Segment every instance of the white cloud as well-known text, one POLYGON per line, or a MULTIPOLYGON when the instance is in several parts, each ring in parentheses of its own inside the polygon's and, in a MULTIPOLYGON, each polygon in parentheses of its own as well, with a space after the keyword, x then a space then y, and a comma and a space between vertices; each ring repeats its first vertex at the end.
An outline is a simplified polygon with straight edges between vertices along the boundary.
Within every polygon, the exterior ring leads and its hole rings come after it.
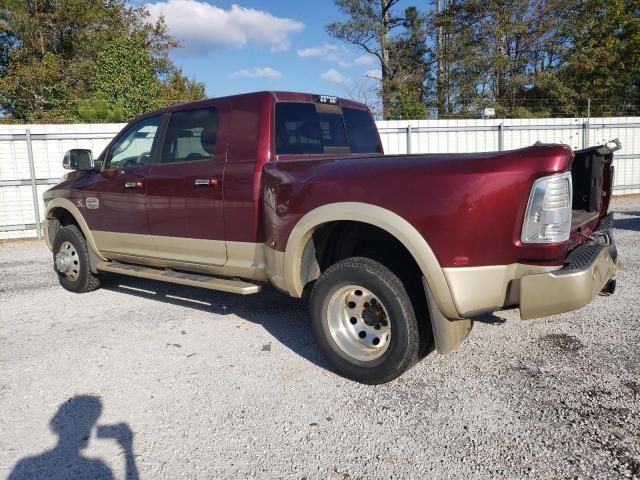
POLYGON ((276 17, 266 11, 242 7, 234 3, 228 11, 200 0, 164 0, 157 3, 150 3, 146 5, 150 15, 150 19, 154 21, 163 16, 170 34, 184 46, 178 52, 194 55, 206 54, 209 50, 231 47, 239 48, 249 44, 264 45, 269 46, 271 51, 287 50, 290 46, 289 36, 304 29, 304 24, 293 19, 276 17))
POLYGON ((270 67, 255 67, 252 69, 247 69, 241 70, 234 72, 230 75, 230 78, 265 78, 273 80, 282 78, 283 74, 280 72, 270 67))
POLYGON ((351 61, 342 61, 338 63, 342 67, 349 67, 357 65, 369 65, 374 63, 374 57, 370 55, 362 55, 351 61))
POLYGON ((355 59, 354 64, 357 65, 369 65, 373 63, 374 61, 374 57, 370 55, 362 55, 355 59))
POLYGON ((364 76, 371 79, 380 80, 382 79, 382 74, 381 70, 377 69, 378 70, 370 70, 366 72, 365 72, 364 76))
POLYGON ((329 82, 339 84, 343 84, 348 83, 348 79, 338 71, 334 69, 330 69, 321 75, 321 79, 329 82))
POLYGON ((338 61, 338 53, 341 49, 337 46, 324 42, 322 46, 302 49, 297 50, 297 55, 301 58, 322 58, 329 61, 338 61))

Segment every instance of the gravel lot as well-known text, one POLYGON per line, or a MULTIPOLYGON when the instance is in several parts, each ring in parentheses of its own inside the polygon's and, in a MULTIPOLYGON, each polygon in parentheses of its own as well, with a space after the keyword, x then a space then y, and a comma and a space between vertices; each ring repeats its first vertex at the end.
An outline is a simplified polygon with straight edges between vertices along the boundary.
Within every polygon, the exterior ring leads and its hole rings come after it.
POLYGON ((328 371, 311 338, 304 305, 271 289, 250 298, 124 277, 109 276, 104 289, 80 296, 61 289, 52 271, 50 255, 42 241, 0 243, 0 477, 9 476, 19 460, 39 455, 39 459, 25 462, 15 471, 33 479, 40 467, 45 478, 54 478, 60 465, 76 464, 97 479, 108 473, 124 479, 127 456, 114 437, 126 446, 127 429, 133 432, 131 463, 141 478, 323 478, 338 479, 375 478, 640 478, 640 197, 615 200, 617 243, 624 266, 615 296, 601 297, 580 311, 541 320, 519 321, 515 311, 501 312, 476 324, 468 340, 458 352, 445 356, 431 355, 398 380, 378 388, 352 383, 328 371), (94 425, 119 425, 97 435, 94 425))

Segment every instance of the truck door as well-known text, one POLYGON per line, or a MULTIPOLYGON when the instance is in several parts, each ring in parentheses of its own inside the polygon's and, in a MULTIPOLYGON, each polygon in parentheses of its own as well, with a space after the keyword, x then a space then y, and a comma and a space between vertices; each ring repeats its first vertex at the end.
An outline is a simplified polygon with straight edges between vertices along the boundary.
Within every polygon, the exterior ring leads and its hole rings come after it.
POLYGON ((157 144, 157 136, 162 120, 161 114, 142 119, 123 131, 109 147, 103 158, 103 168, 82 191, 83 203, 86 213, 86 218, 99 250, 108 255, 114 253, 122 256, 147 257, 155 255, 155 246, 151 238, 148 226, 145 194, 147 186, 146 179, 157 144))
POLYGON ((225 265, 227 258, 224 229, 223 186, 227 150, 224 118, 229 110, 227 102, 212 102, 207 106, 172 112, 161 142, 159 156, 151 168, 147 181, 147 198, 149 227, 157 252, 157 257, 163 260, 197 265, 216 266, 225 265))

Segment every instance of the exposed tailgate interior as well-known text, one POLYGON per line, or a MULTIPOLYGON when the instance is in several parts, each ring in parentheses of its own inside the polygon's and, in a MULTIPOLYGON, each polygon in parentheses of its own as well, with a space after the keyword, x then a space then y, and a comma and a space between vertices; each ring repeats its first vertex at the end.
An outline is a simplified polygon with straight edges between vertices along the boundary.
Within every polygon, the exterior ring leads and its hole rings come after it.
POLYGON ((573 199, 572 210, 572 230, 575 230, 586 223, 606 212, 612 192, 613 168, 612 164, 614 151, 620 149, 620 143, 615 139, 615 148, 607 145, 596 146, 576 151, 572 167, 573 199))

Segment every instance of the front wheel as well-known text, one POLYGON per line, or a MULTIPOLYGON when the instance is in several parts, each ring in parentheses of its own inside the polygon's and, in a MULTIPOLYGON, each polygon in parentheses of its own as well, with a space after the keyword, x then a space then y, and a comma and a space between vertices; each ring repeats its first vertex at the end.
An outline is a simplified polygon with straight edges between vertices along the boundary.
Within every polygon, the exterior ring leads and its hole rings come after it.
POLYGON ((332 367, 343 376, 366 384, 378 384, 387 382, 399 376, 417 361, 420 339, 416 317, 410 298, 402 282, 391 270, 374 260, 362 257, 354 257, 339 262, 330 267, 320 276, 313 289, 310 302, 312 329, 318 346, 332 367))
POLYGON ((79 293, 91 292, 100 286, 100 278, 92 272, 90 266, 88 246, 84 237, 78 228, 74 225, 69 225, 58 230, 53 243, 54 265, 54 269, 58 276, 60 284, 66 289, 72 292, 79 293))

